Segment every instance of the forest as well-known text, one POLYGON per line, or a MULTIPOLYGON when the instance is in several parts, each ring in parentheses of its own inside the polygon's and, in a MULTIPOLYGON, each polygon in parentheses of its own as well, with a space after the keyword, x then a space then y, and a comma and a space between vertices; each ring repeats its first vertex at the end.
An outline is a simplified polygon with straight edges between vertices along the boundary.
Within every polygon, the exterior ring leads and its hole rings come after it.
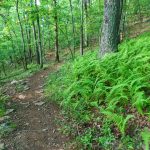
POLYGON ((150 150, 150 0, 1 0, 0 3, 0 150, 150 150))

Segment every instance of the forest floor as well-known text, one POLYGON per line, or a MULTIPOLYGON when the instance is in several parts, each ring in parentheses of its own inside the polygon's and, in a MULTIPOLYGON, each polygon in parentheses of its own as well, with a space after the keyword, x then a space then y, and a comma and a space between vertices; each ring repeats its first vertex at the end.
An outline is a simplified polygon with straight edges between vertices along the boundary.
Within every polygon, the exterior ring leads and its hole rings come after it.
POLYGON ((49 73, 52 73, 58 69, 61 64, 55 64, 52 66, 47 68, 36 73, 30 77, 24 80, 18 81, 13 81, 6 86, 8 88, 5 88, 7 95, 9 95, 11 100, 8 102, 8 106, 12 107, 12 105, 14 109, 10 109, 11 114, 10 112, 9 116, 14 124, 17 126, 15 130, 0 140, 1 143, 4 143, 6 149, 11 150, 60 150, 69 149, 65 147, 67 142, 68 144, 69 138, 70 137, 65 136, 59 132, 60 128, 57 124, 57 120, 63 120, 63 118, 60 113, 60 108, 53 102, 47 101, 45 100, 43 91, 44 83, 45 78, 47 77, 49 73), (14 91, 15 87, 12 87, 17 84, 25 85, 25 89, 21 91, 14 91))

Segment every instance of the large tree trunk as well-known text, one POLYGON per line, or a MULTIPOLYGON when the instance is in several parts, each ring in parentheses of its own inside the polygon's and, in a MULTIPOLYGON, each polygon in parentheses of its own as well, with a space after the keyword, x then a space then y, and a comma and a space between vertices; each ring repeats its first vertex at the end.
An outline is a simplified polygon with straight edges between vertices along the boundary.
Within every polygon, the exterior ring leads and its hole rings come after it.
POLYGON ((112 52, 117 50, 119 42, 120 36, 119 38, 120 34, 119 32, 121 16, 122 12, 123 0, 105 0, 104 3, 104 17, 102 33, 100 48, 100 57, 104 56, 107 53, 112 52))

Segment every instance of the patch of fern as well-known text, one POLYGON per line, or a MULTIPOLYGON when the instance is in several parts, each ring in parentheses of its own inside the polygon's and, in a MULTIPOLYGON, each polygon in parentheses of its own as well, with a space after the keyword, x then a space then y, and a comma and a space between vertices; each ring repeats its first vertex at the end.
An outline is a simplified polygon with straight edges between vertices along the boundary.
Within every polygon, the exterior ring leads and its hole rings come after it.
MULTIPOLYGON (((135 109, 141 115, 148 116, 150 113, 150 32, 137 38, 126 41, 119 46, 119 52, 115 53, 108 54, 102 59, 97 58, 97 52, 90 52, 83 56, 78 58, 72 62, 67 64, 58 72, 52 77, 48 84, 47 89, 47 93, 52 96, 59 101, 64 110, 71 120, 75 122, 79 126, 83 127, 87 126, 91 128, 95 128, 94 124, 103 124, 103 120, 109 120, 111 124, 115 124, 122 135, 123 138, 127 135, 126 130, 130 121, 134 118, 134 114, 128 114, 127 110, 128 106, 135 109), (96 120, 98 117, 102 118, 98 121, 96 120)), ((102 135, 98 135, 100 136, 96 139, 100 139, 102 135)), ((101 130, 97 131, 101 133, 101 130)), ((97 137, 93 137, 93 141, 94 139, 97 137)), ((80 134, 82 135, 82 131, 80 134)), ((90 139, 91 142, 91 136, 90 139)))

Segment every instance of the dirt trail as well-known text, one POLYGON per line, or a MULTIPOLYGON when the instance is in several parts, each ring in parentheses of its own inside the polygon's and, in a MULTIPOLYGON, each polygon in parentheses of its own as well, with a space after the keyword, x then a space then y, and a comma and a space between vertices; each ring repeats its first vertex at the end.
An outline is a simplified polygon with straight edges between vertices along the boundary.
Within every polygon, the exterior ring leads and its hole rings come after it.
POLYGON ((43 95, 43 90, 44 78, 50 73, 48 72, 52 72, 56 70, 58 66, 56 64, 55 66, 48 68, 37 73, 27 79, 27 83, 29 87, 29 89, 20 93, 15 93, 15 95, 11 95, 12 99, 10 103, 16 106, 16 111, 11 114, 11 118, 16 125, 17 125, 17 129, 8 136, 5 138, 3 142, 5 143, 6 149, 11 150, 62 150, 67 149, 69 148, 64 148, 69 139, 70 138, 66 137, 59 132, 59 128, 56 122, 57 118, 62 119, 59 108, 57 105, 52 102, 46 103, 45 102, 43 95))

